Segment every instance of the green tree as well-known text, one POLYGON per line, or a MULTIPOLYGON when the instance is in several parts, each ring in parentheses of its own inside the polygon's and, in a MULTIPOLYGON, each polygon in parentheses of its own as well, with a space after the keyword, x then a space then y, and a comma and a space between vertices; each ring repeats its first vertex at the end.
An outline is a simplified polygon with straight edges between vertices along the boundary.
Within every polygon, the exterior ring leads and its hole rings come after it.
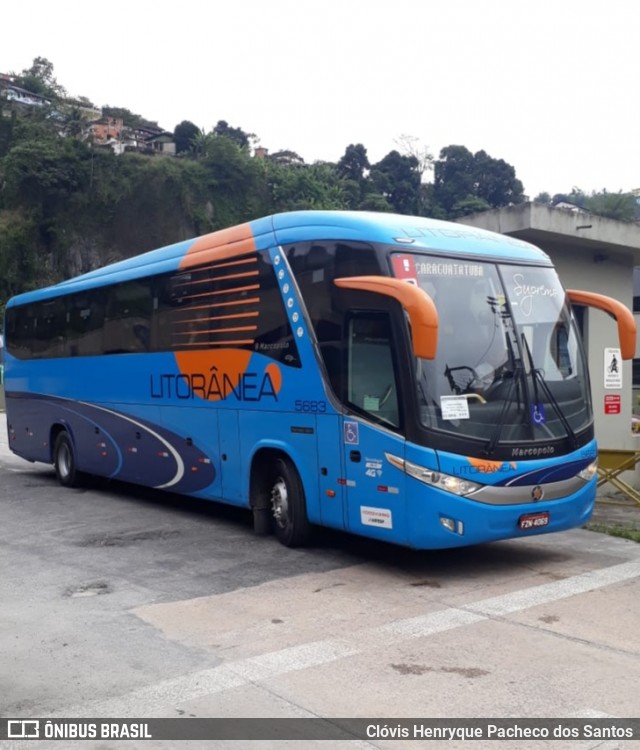
POLYGON ((241 149, 248 149, 250 144, 250 139, 252 138, 252 134, 247 133, 240 128, 230 126, 225 120, 219 120, 212 132, 217 136, 222 136, 229 139, 237 144, 241 149))
POLYGON ((80 109, 76 106, 66 109, 64 120, 64 130, 66 134, 72 137, 78 137, 83 134, 85 127, 85 122, 80 109))
POLYGON ((216 228, 221 228, 255 218, 255 206, 261 202, 260 180, 263 168, 262 160, 253 159, 246 148, 240 146, 235 139, 217 135, 213 131, 203 139, 202 147, 203 151, 199 159, 206 172, 207 189, 212 211, 213 220, 216 228))
POLYGON ((639 213, 639 208, 636 197, 631 193, 624 193, 621 191, 613 193, 604 190, 600 192, 594 192, 585 200, 584 207, 589 211, 594 214, 613 219, 626 222, 630 222, 635 220, 639 213))
MULTIPOLYGON (((54 281, 64 273, 68 243, 67 233, 83 202, 90 180, 90 151, 85 145, 71 138, 58 138, 58 141, 26 141, 14 147, 2 160, 0 168, 5 188, 4 205, 6 209, 20 211, 37 225, 37 233, 31 240, 31 244, 39 253, 38 280, 54 281)), ((24 278, 25 285, 32 283, 32 279, 24 278)), ((26 273, 26 267, 18 266, 26 273)))
POLYGON ((267 162, 266 178, 270 203, 269 213, 294 210, 315 209, 346 209, 348 204, 334 164, 320 162, 310 165, 289 165, 267 162))
POLYGON ((490 157, 485 151, 481 150, 474 155, 474 195, 478 198, 483 199, 493 208, 521 203, 524 199, 524 192, 522 182, 517 178, 514 167, 503 160, 490 157))
POLYGON ((124 125, 131 128, 140 127, 146 127, 157 128, 158 126, 157 122, 148 120, 140 115, 133 112, 126 108, 105 105, 102 109, 102 113, 104 117, 111 117, 113 118, 122 119, 124 125))
POLYGON ((41 57, 36 57, 33 61, 32 66, 16 76, 15 77, 19 86, 38 95, 53 99, 65 98, 67 92, 57 81, 54 75, 54 66, 47 58, 41 57))
POLYGON ((453 218, 459 216, 461 210, 473 211, 482 210, 485 205, 491 209, 521 202, 524 197, 522 183, 516 178, 515 169, 503 160, 490 157, 484 150, 473 154, 465 147, 460 145, 451 145, 441 150, 439 158, 434 165, 433 198, 447 217, 453 218))
POLYGON ((9 142, 7 151, 20 144, 28 142, 39 143, 45 142, 58 143, 60 139, 60 130, 59 123, 53 118, 49 117, 50 111, 45 108, 34 108, 26 115, 14 116, 11 131, 11 137, 9 142))
POLYGON ((589 195, 579 188, 573 187, 570 193, 556 193, 551 200, 551 205, 556 205, 560 203, 569 203, 593 214, 625 222, 637 221, 640 217, 640 208, 637 197, 632 193, 619 192, 610 192, 606 190, 592 191, 589 195))
POLYGON ((366 149, 362 143, 357 144, 350 144, 336 166, 336 173, 341 178, 345 197, 349 208, 367 210, 363 205, 364 197, 373 189, 368 183, 368 176, 370 165, 366 149))
MULTIPOLYGON (((84 215, 91 218, 93 225, 106 240, 105 244, 121 257, 127 257, 221 227, 205 211, 206 202, 215 200, 208 187, 209 174, 203 164, 189 159, 172 159, 148 157, 137 154, 126 154, 119 156, 109 154, 107 159, 102 159, 95 169, 93 191, 95 196, 84 215)), ((86 234, 93 233, 90 227, 86 234)))
POLYGON ((10 297, 20 292, 35 288, 44 280, 42 265, 39 261, 37 240, 38 232, 38 222, 28 211, 0 211, 0 312, 4 310, 5 304, 10 297))
POLYGON ((184 120, 175 127, 173 135, 176 148, 176 154, 179 154, 192 151, 194 148, 194 142, 197 136, 201 135, 201 130, 192 121, 184 120))
POLYGON ((386 197, 378 193, 370 192, 365 195, 360 202, 357 209, 364 211, 387 212, 393 212, 394 210, 393 206, 391 205, 386 197))
POLYGON ((451 145, 440 150, 439 158, 434 165, 434 198, 448 217, 451 213, 456 202, 474 194, 474 162, 473 155, 466 147, 459 145, 451 145))
POLYGON ((447 218, 445 211, 435 198, 434 186, 432 182, 426 183, 423 182, 420 187, 419 198, 419 203, 417 215, 429 217, 443 220, 447 218))
POLYGON ((362 143, 348 145, 343 155, 337 163, 337 172, 340 177, 360 184, 364 181, 366 174, 370 167, 367 151, 362 143))
POLYGON ((490 210, 492 207, 486 200, 480 197, 472 195, 469 195, 464 198, 457 201, 452 208, 449 217, 453 219, 474 213, 490 210))
POLYGON ((394 211, 403 214, 415 214, 418 210, 420 199, 421 174, 418 159, 414 156, 401 155, 398 151, 392 150, 382 160, 372 166, 369 178, 374 190, 385 198, 394 211))
POLYGON ((533 202, 538 204, 545 205, 550 205, 552 200, 551 196, 547 191, 543 191, 535 197, 533 202))
POLYGON ((28 141, 14 147, 2 161, 2 172, 9 201, 9 207, 21 205, 39 209, 43 216, 53 216, 63 205, 73 192, 86 189, 89 181, 89 167, 90 151, 85 145, 73 140, 60 138, 56 141, 46 141, 42 142, 28 141))
POLYGON ((297 153, 291 150, 281 150, 271 154, 267 157, 270 161, 282 164, 291 165, 304 165, 304 159, 297 153))
MULTIPOLYGON (((14 129, 16 121, 16 114, 14 109, 10 117, 0 117, 0 157, 4 156, 9 150, 13 141, 14 135, 14 129)), ((0 96, 0 111, 2 108, 2 101, 0 96)))
POLYGON ((433 169, 434 158, 427 147, 416 137, 410 135, 404 134, 395 140, 402 153, 407 156, 413 156, 417 161, 422 180, 424 181, 427 173, 433 169))

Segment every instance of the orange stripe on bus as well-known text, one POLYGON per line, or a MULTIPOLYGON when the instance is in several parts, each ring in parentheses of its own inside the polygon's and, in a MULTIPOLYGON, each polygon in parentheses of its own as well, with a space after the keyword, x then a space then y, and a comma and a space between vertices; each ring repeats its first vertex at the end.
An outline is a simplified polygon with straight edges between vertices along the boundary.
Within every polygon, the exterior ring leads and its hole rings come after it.
POLYGON ((193 299, 211 296, 211 297, 240 292, 245 291, 260 290, 260 285, 247 285, 249 286, 235 287, 231 289, 213 292, 207 292, 196 294, 184 294, 181 299, 193 299))
MULTIPOLYGON (((180 372, 187 375, 195 373, 209 373, 211 378, 215 380, 218 386, 222 386, 226 381, 230 382, 232 387, 239 381, 247 369, 254 353, 250 350, 229 348, 235 345, 253 345, 255 340, 243 340, 236 342, 226 342, 220 345, 212 344, 195 344, 187 350, 175 351, 174 355, 180 372)), ((264 373, 269 376, 275 392, 279 393, 282 386, 282 374, 279 366, 274 362, 269 362, 264 369, 264 373)), ((223 397, 219 388, 210 388, 207 396, 208 400, 219 400, 223 397)), ((200 396, 199 392, 194 394, 200 396)))
POLYGON ((208 309, 252 304, 259 304, 260 300, 260 297, 255 297, 244 300, 239 300, 227 302, 193 306, 190 305, 188 308, 183 310, 175 309, 174 313, 190 312, 196 310, 208 309))
POLYGON ((195 272, 206 271, 217 271, 218 269, 233 268, 244 265, 252 264, 252 265, 257 263, 258 259, 257 255, 252 257, 234 259, 228 262, 220 263, 211 263, 200 265, 195 270, 195 272))
MULTIPOLYGON (((259 276, 259 270, 249 271, 243 273, 231 274, 217 277, 213 276, 201 279, 189 280, 176 284, 175 287, 186 287, 203 284, 207 284, 213 281, 223 281, 229 279, 233 279, 255 277, 259 276)), ((198 269, 199 271, 205 269, 198 269)))
POLYGON ((506 465, 514 469, 516 468, 516 464, 513 462, 508 462, 484 459, 480 459, 471 457, 466 457, 468 462, 481 473, 493 473, 502 469, 506 465))
POLYGON ((249 223, 225 229, 197 238, 190 247, 180 263, 179 268, 183 269, 206 263, 213 263, 226 260, 256 252, 256 245, 249 223))
POLYGON ((243 318, 258 317, 259 313, 255 311, 253 312, 239 313, 230 315, 212 316, 197 318, 190 318, 176 321, 172 324, 177 325, 191 323, 200 323, 209 321, 224 320, 233 320, 243 318))
POLYGON ((239 326, 239 327, 204 329, 197 330, 179 331, 174 332, 174 335, 184 336, 187 335, 196 335, 211 334, 232 332, 245 331, 253 331, 257 330, 257 326, 239 326))

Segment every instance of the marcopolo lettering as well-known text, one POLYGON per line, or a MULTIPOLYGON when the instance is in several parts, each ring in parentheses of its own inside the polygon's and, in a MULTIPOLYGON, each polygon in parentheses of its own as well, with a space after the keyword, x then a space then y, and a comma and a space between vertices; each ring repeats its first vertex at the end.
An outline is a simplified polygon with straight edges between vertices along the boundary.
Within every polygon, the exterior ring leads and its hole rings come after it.
POLYGON ((278 400, 276 388, 269 372, 260 373, 251 371, 232 375, 218 371, 216 367, 212 367, 210 373, 150 374, 150 397, 157 399, 173 399, 188 400, 199 398, 206 400, 224 400, 230 398, 240 401, 258 402, 264 399, 278 400))
POLYGON ((547 446, 522 448, 512 448, 511 453, 512 457, 532 457, 549 455, 553 455, 556 449, 552 446, 546 445, 547 446))

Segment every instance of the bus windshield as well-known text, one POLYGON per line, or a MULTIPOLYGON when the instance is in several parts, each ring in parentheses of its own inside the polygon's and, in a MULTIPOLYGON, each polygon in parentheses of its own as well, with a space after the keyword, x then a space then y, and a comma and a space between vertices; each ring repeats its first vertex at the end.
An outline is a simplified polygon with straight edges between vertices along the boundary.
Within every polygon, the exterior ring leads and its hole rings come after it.
POLYGON ((479 452, 492 454, 500 444, 545 443, 566 439, 575 443, 576 434, 589 426, 592 418, 586 364, 575 326, 565 302, 565 294, 554 269, 549 267, 512 265, 411 254, 403 254, 392 259, 396 275, 418 284, 435 302, 439 321, 437 355, 434 360, 418 359, 417 364, 417 384, 420 423, 430 430, 477 441, 479 452))

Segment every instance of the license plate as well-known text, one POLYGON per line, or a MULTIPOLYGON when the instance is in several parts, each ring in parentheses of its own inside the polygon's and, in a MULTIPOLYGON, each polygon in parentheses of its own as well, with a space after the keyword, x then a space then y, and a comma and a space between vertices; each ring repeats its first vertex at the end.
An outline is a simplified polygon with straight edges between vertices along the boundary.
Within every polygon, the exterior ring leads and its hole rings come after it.
POLYGON ((518 521, 518 529, 525 530, 534 529, 546 526, 549 524, 549 512, 541 512, 537 513, 532 513, 521 516, 518 521))

